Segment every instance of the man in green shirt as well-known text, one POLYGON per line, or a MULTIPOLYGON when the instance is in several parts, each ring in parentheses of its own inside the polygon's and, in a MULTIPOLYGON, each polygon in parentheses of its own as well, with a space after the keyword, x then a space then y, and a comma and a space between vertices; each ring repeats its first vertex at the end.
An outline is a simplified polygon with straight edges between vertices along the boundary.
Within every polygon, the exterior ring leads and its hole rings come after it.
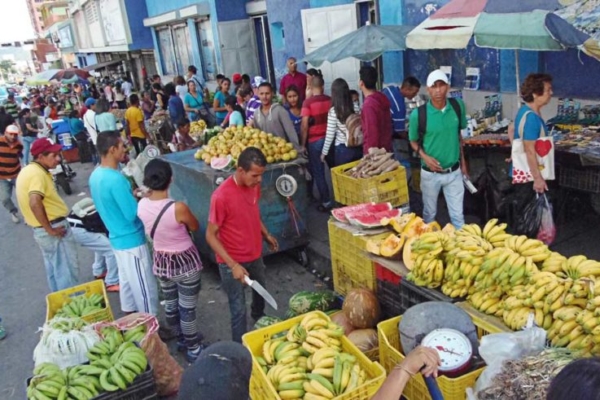
POLYGON ((440 190, 443 190, 452 224, 459 230, 464 224, 463 201, 464 195, 463 174, 468 176, 468 169, 464 159, 460 129, 465 129, 467 125, 465 107, 462 100, 457 99, 456 103, 460 108, 460 112, 455 111, 454 107, 447 98, 449 87, 448 77, 440 70, 435 70, 428 75, 427 82, 427 89, 431 100, 424 105, 426 113, 426 126, 421 128, 424 134, 419 134, 419 109, 415 109, 410 115, 409 136, 412 148, 421 159, 421 189, 424 208, 423 215, 425 222, 429 223, 435 220, 437 209, 437 202, 440 190))

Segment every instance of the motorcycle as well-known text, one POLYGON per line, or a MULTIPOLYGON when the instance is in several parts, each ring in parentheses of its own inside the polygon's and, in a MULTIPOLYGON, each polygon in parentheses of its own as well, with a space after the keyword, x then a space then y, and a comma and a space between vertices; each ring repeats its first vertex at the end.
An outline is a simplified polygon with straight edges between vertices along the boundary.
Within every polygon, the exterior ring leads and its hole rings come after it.
MULTIPOLYGON (((76 172, 65 162, 61 151, 60 155, 61 159, 58 165, 54 168, 49 170, 52 176, 54 182, 56 186, 61 188, 67 196, 72 194, 72 189, 70 183, 75 175, 76 177, 76 172)), ((50 136, 46 137, 53 143, 56 143, 50 136)))

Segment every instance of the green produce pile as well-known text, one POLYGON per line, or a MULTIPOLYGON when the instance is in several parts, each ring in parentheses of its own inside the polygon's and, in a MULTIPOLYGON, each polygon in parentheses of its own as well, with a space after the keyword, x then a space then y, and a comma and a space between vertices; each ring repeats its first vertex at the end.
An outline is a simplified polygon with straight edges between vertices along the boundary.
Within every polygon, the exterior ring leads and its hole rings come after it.
POLYGON ((92 314, 107 307, 101 294, 95 293, 88 297, 84 296, 80 296, 73 298, 70 302, 66 304, 56 312, 55 316, 72 317, 80 317, 92 314))

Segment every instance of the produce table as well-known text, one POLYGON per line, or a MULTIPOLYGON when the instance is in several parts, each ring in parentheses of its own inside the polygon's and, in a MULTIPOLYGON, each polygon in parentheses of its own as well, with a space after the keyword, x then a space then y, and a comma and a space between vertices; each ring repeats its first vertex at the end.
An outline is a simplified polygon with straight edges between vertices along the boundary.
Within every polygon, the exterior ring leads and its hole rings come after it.
MULTIPOLYGON (((299 261, 305 265, 308 261, 304 247, 309 243, 306 223, 309 200, 304 182, 304 160, 296 160, 292 162, 271 164, 267 165, 263 178, 261 189, 260 208, 262 220, 269 231, 279 242, 279 252, 295 249, 299 249, 299 261), (290 201, 278 193, 276 186, 276 180, 284 174, 289 175, 297 181, 297 190, 290 201), (290 209, 293 204, 300 218, 293 218, 290 209)), ((213 192, 223 180, 232 175, 234 171, 219 171, 213 169, 202 161, 198 161, 194 157, 196 149, 164 155, 163 157, 173 167, 174 179, 170 189, 170 193, 173 199, 186 202, 200 223, 200 229, 194 233, 193 238, 198 248, 203 255, 214 261, 214 255, 206 241, 205 236, 209 212, 210 199, 213 192)), ((264 244, 263 255, 272 254, 264 244)))
POLYGON ((366 252, 367 256, 374 262, 391 272, 395 274, 404 278, 410 271, 406 267, 403 261, 386 258, 382 257, 366 252))

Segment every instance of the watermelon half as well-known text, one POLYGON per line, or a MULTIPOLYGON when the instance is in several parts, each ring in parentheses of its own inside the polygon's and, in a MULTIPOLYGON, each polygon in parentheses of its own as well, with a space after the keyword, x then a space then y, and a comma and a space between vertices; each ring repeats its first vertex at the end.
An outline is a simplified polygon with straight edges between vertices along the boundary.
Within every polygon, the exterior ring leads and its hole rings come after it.
POLYGON ((392 209, 390 210, 383 211, 372 213, 354 214, 348 217, 349 222, 353 225, 358 226, 364 228, 375 228, 383 226, 382 221, 383 218, 391 218, 398 217, 401 213, 401 209, 392 209))
POLYGON ((211 159, 211 168, 218 170, 222 170, 227 169, 233 166, 234 164, 233 156, 229 155, 226 157, 215 157, 211 159))
POLYGON ((344 223, 350 223, 349 218, 353 217, 356 215, 369 215, 374 214, 380 212, 392 210, 392 206, 391 203, 364 203, 362 204, 349 206, 336 209, 332 210, 332 216, 338 221, 344 223))

